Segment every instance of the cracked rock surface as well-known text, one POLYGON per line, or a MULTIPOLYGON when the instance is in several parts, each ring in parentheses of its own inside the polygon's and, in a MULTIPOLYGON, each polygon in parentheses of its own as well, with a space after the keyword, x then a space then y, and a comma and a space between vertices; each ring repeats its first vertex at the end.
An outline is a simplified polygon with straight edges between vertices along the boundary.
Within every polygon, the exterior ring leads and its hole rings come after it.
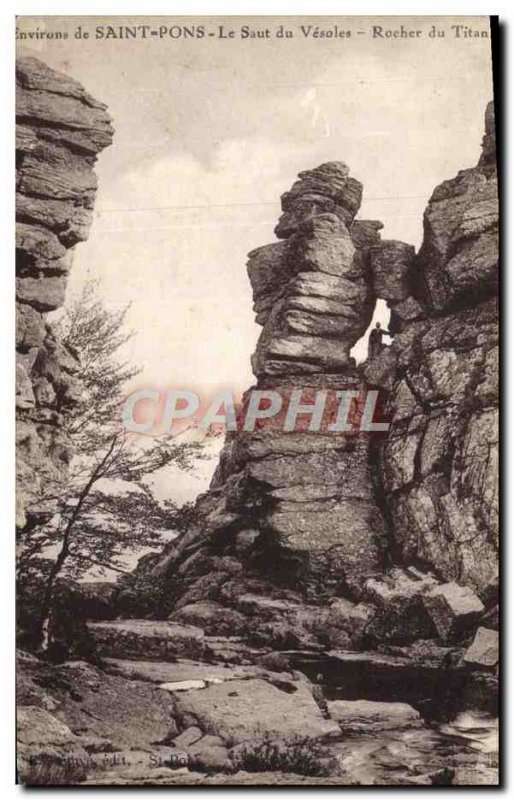
POLYGON ((47 313, 60 307, 63 303, 73 247, 88 238, 97 186, 94 165, 98 153, 111 143, 113 133, 106 107, 87 94, 80 84, 66 75, 56 72, 37 59, 28 57, 16 60, 16 300, 17 522, 20 526, 47 519, 53 512, 51 496, 65 474, 71 454, 70 444, 62 429, 63 415, 81 390, 74 375, 78 368, 76 357, 57 340, 46 320, 47 313))

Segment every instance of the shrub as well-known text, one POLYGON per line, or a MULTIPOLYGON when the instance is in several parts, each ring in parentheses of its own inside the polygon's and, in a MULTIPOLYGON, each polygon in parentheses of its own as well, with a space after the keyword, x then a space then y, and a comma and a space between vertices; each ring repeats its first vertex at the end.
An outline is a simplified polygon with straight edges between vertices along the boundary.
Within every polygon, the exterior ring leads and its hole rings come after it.
POLYGON ((261 742, 244 745, 239 749, 234 763, 238 769, 250 772, 289 772, 307 776, 325 776, 329 774, 329 769, 324 756, 323 749, 319 743, 305 737, 296 737, 288 741, 275 741, 268 735, 261 742))

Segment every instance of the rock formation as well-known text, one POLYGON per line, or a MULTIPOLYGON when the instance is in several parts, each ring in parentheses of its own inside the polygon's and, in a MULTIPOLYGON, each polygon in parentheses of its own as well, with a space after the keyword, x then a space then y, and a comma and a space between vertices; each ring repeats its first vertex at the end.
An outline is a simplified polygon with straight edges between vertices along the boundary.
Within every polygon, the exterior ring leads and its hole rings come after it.
MULTIPOLYGON (((384 520, 376 502, 369 436, 310 431, 307 417, 300 417, 291 432, 281 430, 285 417, 279 416, 276 423, 228 436, 209 494, 199 502, 199 525, 180 542, 179 562, 187 562, 200 585, 226 578, 222 565, 215 573, 213 557, 222 553, 236 564, 244 563, 254 577, 259 575, 278 586, 300 589, 306 597, 318 598, 352 590, 364 580, 383 571, 386 546, 384 520)), ((254 294, 254 310, 263 329, 252 362, 259 390, 275 390, 286 399, 294 390, 301 391, 301 403, 312 403, 315 390, 334 392, 350 390, 361 396, 366 386, 349 351, 368 327, 374 309, 370 253, 380 241, 381 222, 353 221, 360 204, 362 188, 343 163, 328 163, 303 174, 282 199, 284 212, 275 231, 282 241, 259 248, 249 254, 248 271, 254 294)))
MULTIPOLYGON (((289 399, 294 388, 301 391, 302 403, 313 403, 314 390, 357 392, 353 413, 358 414, 366 390, 379 389, 392 426, 379 438, 351 428, 348 432, 310 431, 308 417, 285 433, 283 416, 249 431, 229 433, 209 492, 198 500, 196 523, 160 557, 148 556, 141 568, 168 582, 174 618, 218 631, 227 612, 252 616, 261 633, 263 617, 277 636, 292 634, 305 645, 315 628, 334 646, 351 643, 352 647, 388 641, 406 642, 437 637, 446 642, 469 636, 485 609, 496 603, 497 557, 496 522, 497 308, 497 200, 493 104, 488 105, 483 152, 478 165, 437 187, 426 210, 424 241, 419 253, 404 242, 380 239, 380 222, 355 220, 363 189, 342 163, 329 163, 304 173, 282 199, 283 213, 275 230, 280 241, 250 252, 248 267, 257 319, 263 328, 252 363, 259 391, 272 389, 289 399), (391 310, 392 345, 358 367, 349 352, 368 327, 377 298, 386 300, 391 310), (225 610, 217 615, 211 610, 199 607, 211 600, 225 610)), ((248 622, 230 620, 234 631, 247 628, 248 622)))
POLYGON ((74 246, 88 237, 96 188, 96 179, 93 169, 97 154, 111 142, 112 130, 105 106, 88 95, 79 83, 65 75, 56 72, 35 58, 22 58, 17 61, 16 126, 16 333, 17 484, 18 522, 21 526, 43 520, 52 513, 52 489, 65 473, 71 455, 69 442, 62 430, 63 413, 76 399, 78 388, 74 375, 78 366, 75 356, 60 343, 45 320, 47 313, 62 305, 74 246))
MULTIPOLYGON (((380 240, 380 222, 356 220, 363 189, 342 163, 329 163, 303 174, 282 200, 283 212, 276 229, 279 241, 251 252, 248 267, 258 320, 263 328, 252 363, 259 389, 312 404, 316 390, 328 393, 322 431, 312 430, 305 414, 286 432, 283 413, 250 431, 229 432, 210 490, 197 501, 194 523, 162 554, 145 556, 125 586, 82 589, 89 620, 70 662, 55 666, 21 653, 18 660, 18 766, 23 784, 151 785, 189 784, 490 785, 497 781, 493 717, 498 669, 495 420, 497 412, 496 294, 497 212, 493 106, 489 106, 480 164, 436 188, 426 212, 424 244, 418 254, 404 242, 380 240), (349 352, 368 327, 377 298, 388 301, 394 343, 360 366, 349 352), (358 426, 368 389, 381 391, 379 413, 392 419, 389 432, 373 437, 358 426), (354 391, 347 431, 331 432, 335 392, 354 391)), ((20 522, 30 524, 52 513, 51 487, 65 475, 71 447, 62 432, 63 417, 75 394, 76 358, 59 343, 45 321, 45 313, 62 305, 71 248, 87 236, 95 189, 94 156, 111 141, 107 112, 73 81, 28 58, 18 68, 17 392, 20 522)))
POLYGON ((391 428, 381 453, 384 499, 390 515, 390 527, 400 560, 432 571, 442 579, 458 582, 490 595, 498 576, 498 204, 493 103, 487 106, 483 151, 477 166, 466 170, 436 188, 425 211, 423 244, 408 275, 396 277, 389 271, 386 280, 388 293, 376 291, 392 305, 392 327, 398 332, 387 354, 387 364, 370 364, 364 372, 368 379, 390 389, 391 428), (396 292, 399 303, 391 296, 396 292))

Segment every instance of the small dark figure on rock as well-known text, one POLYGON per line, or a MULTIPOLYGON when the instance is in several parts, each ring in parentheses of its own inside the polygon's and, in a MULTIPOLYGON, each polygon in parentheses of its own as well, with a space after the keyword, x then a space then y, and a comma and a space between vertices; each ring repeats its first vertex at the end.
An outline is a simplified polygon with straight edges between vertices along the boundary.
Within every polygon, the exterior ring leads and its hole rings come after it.
POLYGON ((381 352, 385 346, 383 343, 383 337, 388 336, 392 338, 392 334, 387 330, 382 330, 380 322, 377 322, 375 328, 370 333, 368 343, 368 360, 371 360, 380 355, 381 352))

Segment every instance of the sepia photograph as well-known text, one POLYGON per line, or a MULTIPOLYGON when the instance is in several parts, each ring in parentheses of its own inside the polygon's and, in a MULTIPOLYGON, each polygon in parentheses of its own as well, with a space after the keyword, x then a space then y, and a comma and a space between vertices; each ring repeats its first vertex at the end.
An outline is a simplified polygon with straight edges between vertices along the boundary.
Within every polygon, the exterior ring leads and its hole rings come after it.
POLYGON ((497 126, 500 139, 499 20, 488 16, 19 16, 15 19, 16 66, 16 783, 28 787, 493 787, 499 785, 499 228, 497 126))

